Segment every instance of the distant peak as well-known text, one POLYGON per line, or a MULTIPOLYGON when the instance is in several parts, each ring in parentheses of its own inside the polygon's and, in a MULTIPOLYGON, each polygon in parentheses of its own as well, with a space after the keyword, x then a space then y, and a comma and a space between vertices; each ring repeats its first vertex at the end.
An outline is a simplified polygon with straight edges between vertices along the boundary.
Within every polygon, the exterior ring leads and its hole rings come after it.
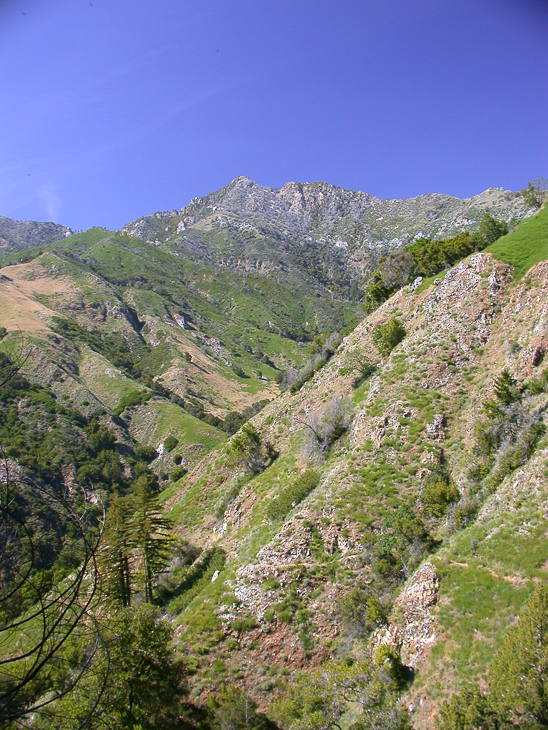
POLYGON ((246 176, 238 176, 233 180, 231 184, 234 185, 243 185, 248 186, 257 184, 253 180, 246 176))

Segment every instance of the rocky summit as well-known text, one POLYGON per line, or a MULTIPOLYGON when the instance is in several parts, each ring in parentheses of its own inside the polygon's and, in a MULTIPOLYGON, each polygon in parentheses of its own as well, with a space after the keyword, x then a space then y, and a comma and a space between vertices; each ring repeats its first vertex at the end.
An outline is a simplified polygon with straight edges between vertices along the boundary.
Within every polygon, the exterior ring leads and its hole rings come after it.
POLYGON ((123 227, 121 231, 156 244, 171 242, 185 251, 201 251, 204 256, 216 256, 221 263, 234 266, 279 267, 284 256, 290 256, 292 249, 303 249, 307 258, 317 257, 318 249, 322 254, 324 268, 332 258, 331 266, 345 270, 347 278, 359 278, 373 267, 381 257, 421 237, 435 238, 452 236, 463 231, 475 231, 484 213, 488 212, 501 221, 519 220, 528 214, 523 199, 518 193, 493 188, 466 200, 442 194, 429 194, 409 199, 382 200, 366 193, 347 190, 323 182, 309 183, 288 182, 280 189, 264 187, 246 177, 238 177, 231 183, 213 194, 193 199, 189 205, 177 211, 162 212, 139 219, 123 227), (211 246, 218 246, 221 239, 225 242, 221 255, 211 246), (265 250, 264 240, 272 241, 272 251, 265 250))

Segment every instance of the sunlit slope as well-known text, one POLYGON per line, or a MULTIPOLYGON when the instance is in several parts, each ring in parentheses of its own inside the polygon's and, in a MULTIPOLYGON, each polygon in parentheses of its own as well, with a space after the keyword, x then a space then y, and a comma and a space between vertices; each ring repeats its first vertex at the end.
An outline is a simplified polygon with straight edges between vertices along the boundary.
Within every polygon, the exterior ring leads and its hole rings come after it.
POLYGON ((184 535, 211 552, 211 570, 200 572, 171 607, 183 629, 180 643, 205 654, 195 690, 204 692, 212 684, 207 669, 217 657, 228 675, 236 672, 260 701, 268 703, 269 693, 298 668, 347 655, 358 657, 378 629, 393 637, 404 662, 415 669, 415 681, 407 695, 417 727, 431 727, 437 704, 467 678, 482 675, 510 624, 539 579, 547 579, 548 543, 545 532, 547 445, 543 432, 547 399, 543 354, 548 338, 545 309, 548 263, 539 263, 516 286, 511 267, 485 252, 473 255, 449 271, 442 282, 414 293, 406 286, 359 325, 345 340, 333 358, 295 394, 283 393, 252 420, 264 442, 269 441, 280 455, 256 477, 236 463, 229 446, 211 456, 164 496, 184 535), (484 418, 484 404, 494 397, 493 382, 505 368, 525 388, 522 405, 540 427, 528 452, 497 450, 479 477, 471 477, 470 467, 479 459, 477 422, 484 418), (342 398, 352 407, 351 424, 321 456, 309 456, 310 430, 332 418, 333 399, 342 398), (346 607, 356 589, 388 609, 387 623, 351 618, 346 607), (394 316, 403 324, 407 336, 386 356, 380 355, 373 334, 394 316), (433 563, 437 583, 432 602, 421 603, 428 590, 420 585, 408 594, 414 576, 425 562, 433 563), (355 353, 369 358, 377 369, 360 385, 356 385, 355 353), (430 487, 438 474, 457 490, 446 501, 430 487), (266 670, 257 683, 257 666, 266 670))
POLYGON ((494 257, 514 267, 514 276, 518 280, 535 264, 548 258, 548 206, 544 206, 537 214, 521 222, 517 229, 512 233, 500 239, 485 250, 492 252, 494 257))

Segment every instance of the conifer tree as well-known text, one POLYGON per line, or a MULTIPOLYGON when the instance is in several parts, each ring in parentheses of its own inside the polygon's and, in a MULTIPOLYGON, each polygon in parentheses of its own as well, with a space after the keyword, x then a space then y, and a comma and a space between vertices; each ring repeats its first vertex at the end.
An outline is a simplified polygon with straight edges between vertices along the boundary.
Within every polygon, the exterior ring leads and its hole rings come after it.
POLYGON ((508 406, 517 401, 520 400, 521 396, 516 380, 506 368, 504 368, 500 375, 494 378, 494 390, 498 401, 504 405, 508 406))
POLYGON ((134 544, 130 521, 130 507, 126 498, 115 496, 107 513, 105 531, 100 556, 100 563, 103 570, 104 580, 104 588, 109 597, 124 607, 130 607, 133 582, 132 569, 133 557, 132 553, 134 544))
POLYGON ((537 586, 525 611, 516 626, 510 629, 490 669, 490 700, 497 713, 505 720, 518 725, 547 727, 548 723, 548 590, 543 586, 537 586))
POLYGON ((143 481, 137 488, 131 525, 132 538, 139 561, 142 580, 145 593, 145 600, 148 604, 153 602, 153 578, 166 566, 170 553, 170 546, 173 539, 171 531, 172 527, 171 520, 165 517, 156 497, 148 483, 143 481))

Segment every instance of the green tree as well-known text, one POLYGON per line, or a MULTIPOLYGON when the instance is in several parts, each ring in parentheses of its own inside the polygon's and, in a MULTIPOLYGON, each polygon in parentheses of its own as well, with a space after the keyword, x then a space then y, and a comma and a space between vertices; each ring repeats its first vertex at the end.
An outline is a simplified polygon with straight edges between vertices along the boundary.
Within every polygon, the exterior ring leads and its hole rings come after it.
POLYGON ((405 337, 407 333, 402 323, 397 318, 392 317, 386 324, 379 324, 373 332, 372 336, 374 344, 382 355, 387 356, 405 337))
POLYGON ((342 376, 354 372, 355 376, 353 384, 357 388, 362 382, 375 372, 376 366, 367 356, 365 353, 361 352, 358 348, 355 348, 348 352, 345 358, 343 366, 339 371, 342 376))
POLYGON ((510 628, 499 651, 489 669, 488 676, 489 691, 483 694, 477 686, 465 687, 441 708, 436 725, 439 730, 498 730, 502 728, 522 727, 528 729, 548 727, 548 589, 541 585, 536 587, 528 604, 517 625, 510 628))
POLYGON ((536 727, 548 727, 548 589, 544 586, 536 586, 527 608, 520 618, 518 624, 510 629, 490 669, 489 676, 490 698, 491 704, 500 716, 517 726, 536 727))
POLYGON ((521 394, 516 380, 506 368, 504 368, 500 375, 494 378, 494 391, 498 401, 504 405, 508 406, 521 399, 521 394))
POLYGON ((546 178, 540 178, 529 182, 528 181, 527 188, 521 190, 520 193, 524 199, 525 205, 531 209, 540 208, 545 197, 547 188, 548 187, 546 178))
POLYGON ((250 422, 242 426, 242 430, 231 439, 229 454, 231 459, 234 464, 241 465, 248 471, 254 474, 260 474, 278 455, 270 442, 263 442, 261 435, 250 422))
POLYGON ((126 498, 115 496, 107 513, 102 543, 99 556, 99 563, 103 577, 103 589, 110 599, 122 606, 127 607, 131 606, 131 600, 133 584, 133 549, 134 545, 130 519, 131 511, 126 498))
POLYGON ((145 600, 148 604, 153 602, 153 579, 165 568, 170 556, 170 549, 173 538, 171 520, 165 517, 156 497, 147 483, 142 483, 137 489, 134 502, 134 508, 130 527, 132 540, 140 567, 141 579, 145 594, 145 600))
MULTIPOLYGON (((157 610, 145 603, 137 608, 122 608, 108 618, 101 630, 102 640, 108 651, 108 675, 98 672, 87 675, 65 699, 52 708, 52 714, 46 713, 36 719, 37 730, 71 730, 85 726, 87 730, 162 730, 186 727, 181 719, 186 688, 184 666, 171 647, 172 627, 168 622, 160 619, 157 610), (85 725, 81 724, 88 718, 90 710, 90 698, 99 696, 100 700, 85 725)), ((87 647, 73 646, 72 653, 80 651, 84 657, 87 647)))
POLYGON ((508 227, 505 221, 498 221, 486 212, 483 217, 480 223, 478 232, 479 236, 486 245, 490 245, 500 238, 508 233, 508 227))
POLYGON ((449 475, 443 474, 433 474, 431 478, 426 481, 420 498, 425 506, 427 512, 436 517, 442 517, 446 514, 450 504, 459 500, 460 496, 459 490, 449 475))
POLYGON ((436 722, 436 730, 498 730, 500 726, 496 714, 490 707, 487 697, 482 694, 477 686, 464 688, 441 707, 436 722))

